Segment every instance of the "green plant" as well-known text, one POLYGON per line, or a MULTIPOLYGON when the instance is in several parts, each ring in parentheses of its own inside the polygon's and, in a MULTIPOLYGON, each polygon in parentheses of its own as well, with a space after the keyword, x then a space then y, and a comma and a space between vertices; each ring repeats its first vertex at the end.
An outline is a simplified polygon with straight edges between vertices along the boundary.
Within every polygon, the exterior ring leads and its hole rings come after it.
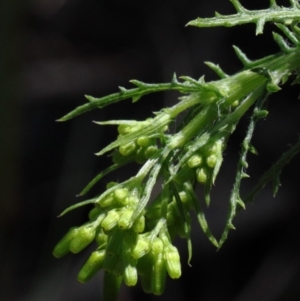
POLYGON ((177 235, 187 239, 189 262, 192 256, 192 243, 190 238, 191 222, 191 211, 195 212, 201 228, 209 240, 216 248, 220 248, 227 238, 230 229, 234 229, 233 220, 238 211, 246 206, 268 182, 272 182, 275 196, 279 185, 279 176, 283 167, 300 149, 300 140, 293 146, 264 174, 250 193, 243 197, 239 194, 242 180, 247 177, 247 153, 257 153, 251 142, 253 131, 258 120, 266 117, 265 102, 270 95, 279 91, 289 78, 294 77, 293 84, 299 83, 300 53, 300 29, 297 24, 300 20, 300 6, 298 1, 290 0, 291 7, 280 7, 272 0, 268 9, 251 11, 245 9, 238 0, 230 0, 238 13, 228 16, 223 16, 217 13, 214 18, 197 19, 187 24, 200 27, 233 26, 248 23, 256 23, 256 34, 262 34, 265 22, 274 22, 285 37, 277 33, 272 34, 280 48, 280 52, 255 61, 250 61, 241 50, 234 46, 234 50, 245 67, 235 75, 228 75, 217 65, 210 62, 205 62, 221 79, 205 83, 204 76, 197 80, 184 75, 179 78, 175 75, 170 83, 148 84, 135 80, 130 81, 137 87, 130 89, 120 88, 120 92, 100 98, 86 96, 88 102, 61 118, 60 121, 65 121, 95 108, 101 108, 125 99, 131 99, 135 102, 145 95, 156 92, 175 90, 182 94, 175 106, 163 109, 144 121, 128 120, 114 120, 96 123, 102 125, 118 125, 118 138, 101 150, 97 155, 110 154, 113 164, 99 174, 85 188, 79 195, 84 195, 107 174, 127 164, 141 164, 141 168, 136 175, 121 183, 113 182, 107 183, 107 190, 93 198, 69 207, 61 215, 81 206, 89 204, 95 204, 89 215, 89 221, 79 227, 71 228, 56 246, 53 252, 55 257, 61 257, 69 252, 78 253, 93 241, 97 243, 95 250, 81 269, 78 275, 79 282, 86 282, 101 269, 105 270, 104 283, 104 300, 115 300, 122 280, 129 286, 135 286, 139 276, 144 291, 160 295, 164 289, 166 274, 175 279, 181 276, 181 267, 180 258, 177 248, 171 243, 177 235), (210 192, 220 169, 227 142, 240 120, 249 110, 253 110, 241 149, 236 175, 229 201, 229 210, 223 233, 219 240, 212 234, 195 191, 196 184, 204 185, 204 198, 206 207, 210 204, 210 192), (153 196, 152 189, 159 179, 162 183, 160 192, 153 196), (183 122, 174 123, 179 117, 183 122))

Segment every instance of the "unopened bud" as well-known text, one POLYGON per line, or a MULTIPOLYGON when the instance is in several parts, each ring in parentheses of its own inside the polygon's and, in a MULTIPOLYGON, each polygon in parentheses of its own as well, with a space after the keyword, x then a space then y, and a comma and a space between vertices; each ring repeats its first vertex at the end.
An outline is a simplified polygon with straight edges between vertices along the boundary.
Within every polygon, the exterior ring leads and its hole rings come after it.
POLYGON ((79 253, 81 251, 85 248, 94 240, 95 236, 95 230, 93 227, 89 226, 80 226, 82 227, 78 228, 78 231, 76 235, 72 240, 70 244, 70 251, 75 254, 79 253))
POLYGON ((149 240, 148 240, 144 238, 139 238, 137 243, 133 250, 132 249, 131 255, 133 258, 138 259, 140 258, 149 252, 150 247, 149 244, 149 240))
POLYGON ((162 253, 164 248, 163 243, 161 239, 156 237, 153 241, 151 245, 151 249, 153 253, 157 255, 158 254, 162 253))
POLYGON ((129 155, 133 154, 136 149, 136 145, 135 142, 130 142, 124 145, 121 145, 119 148, 119 153, 120 151, 121 155, 125 156, 129 156, 129 155))
POLYGON ((125 209, 120 216, 119 220, 118 221, 118 226, 122 229, 127 229, 129 227, 133 211, 128 209, 125 209))
POLYGON ((79 229, 74 227, 69 230, 56 245, 53 251, 53 256, 57 258, 59 258, 65 255, 69 252, 69 247, 72 240, 77 234, 79 229))
POLYGON ((203 168, 199 168, 198 170, 197 168, 196 174, 197 180, 199 183, 203 183, 203 184, 207 182, 207 173, 205 169, 203 168))
POLYGON ((130 263, 125 267, 124 271, 123 276, 124 281, 127 286, 135 286, 137 283, 138 276, 137 275, 137 270, 135 266, 130 263))
POLYGON ((180 277, 181 275, 181 268, 180 257, 178 251, 175 247, 169 247, 165 249, 164 254, 164 258, 166 262, 166 268, 170 277, 173 279, 176 279, 180 277))
POLYGON ((133 224, 133 230, 137 233, 142 233, 144 231, 145 225, 145 218, 146 217, 142 216, 140 218, 136 220, 133 224))
POLYGON ((150 137, 144 136, 142 136, 138 138, 136 142, 137 142, 138 145, 142 147, 146 147, 149 146, 150 142, 151 142, 149 138, 150 137))
POLYGON ((101 226, 104 230, 108 231, 112 229, 117 223, 119 218, 119 213, 115 210, 110 210, 106 216, 103 220, 101 224, 101 226))
POLYGON ((193 155, 187 162, 187 166, 188 164, 189 168, 193 168, 198 167, 201 165, 202 161, 202 157, 199 155, 193 155))
POLYGON ((98 271, 102 269, 105 256, 105 251, 103 250, 99 250, 92 252, 92 253, 79 272, 77 279, 79 282, 84 283, 91 279, 98 271))
POLYGON ((157 150, 157 146, 150 146, 145 150, 145 154, 144 152, 146 159, 152 158, 151 157, 157 150))
POLYGON ((217 160, 217 159, 216 155, 213 154, 211 155, 206 158, 206 162, 209 167, 211 168, 215 167, 217 160))
POLYGON ((128 195, 128 189, 126 188, 116 188, 118 189, 114 190, 113 195, 114 200, 120 204, 125 205, 126 205, 126 198, 128 195))

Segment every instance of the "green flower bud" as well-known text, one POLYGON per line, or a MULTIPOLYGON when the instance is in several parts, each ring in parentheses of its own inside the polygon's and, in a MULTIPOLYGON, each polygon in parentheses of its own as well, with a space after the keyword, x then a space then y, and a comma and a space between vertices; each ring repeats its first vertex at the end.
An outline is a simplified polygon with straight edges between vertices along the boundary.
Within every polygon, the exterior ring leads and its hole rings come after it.
POLYGON ((164 247, 163 243, 161 239, 156 237, 153 241, 151 245, 151 249, 153 253, 153 254, 158 255, 156 254, 161 254, 163 251, 164 247))
POLYGON ((111 181, 112 182, 108 182, 106 185, 106 188, 107 190, 117 185, 118 183, 119 182, 115 182, 111 181))
POLYGON ((69 248, 72 253, 76 254, 83 250, 85 248, 94 240, 95 236, 95 229, 92 227, 88 225, 86 226, 80 226, 82 227, 78 228, 78 231, 76 235, 72 240, 69 248))
POLYGON ((131 131, 132 133, 132 128, 134 128, 130 125, 126 124, 121 124, 117 127, 119 128, 117 129, 119 134, 121 135, 125 135, 130 133, 131 131))
POLYGON ((101 226, 104 230, 109 231, 116 225, 119 219, 119 213, 115 210, 110 210, 107 214, 105 218, 103 220, 101 224, 101 226))
POLYGON ((103 198, 98 201, 98 205, 102 207, 103 208, 108 207, 113 205, 115 201, 112 194, 109 194, 109 195, 103 198))
POLYGON ((166 276, 166 272, 165 261, 162 254, 158 254, 155 258, 154 260, 151 283, 151 289, 153 294, 156 295, 160 295, 163 293, 165 286, 166 276))
POLYGON ((101 227, 98 227, 97 232, 96 230, 95 240, 97 244, 99 247, 104 246, 107 244, 108 236, 109 235, 106 235, 101 227))
POLYGON ((202 156, 198 155, 194 155, 187 161, 187 166, 188 164, 189 168, 193 168, 198 167, 202 164, 202 156))
POLYGON ((255 113, 255 117, 258 118, 258 119, 267 117, 267 116, 269 112, 266 110, 256 110, 255 113))
POLYGON ((93 221, 97 219, 102 212, 103 214, 103 209, 97 206, 94 207, 94 208, 90 210, 88 217, 89 217, 89 220, 93 221))
POLYGON ((78 232, 78 228, 73 227, 68 231, 56 245, 53 251, 53 256, 57 258, 60 258, 67 254, 69 251, 69 247, 72 240, 77 234, 78 232))
POLYGON ((103 268, 103 264, 105 256, 105 251, 103 250, 99 250, 92 252, 92 253, 88 259, 82 267, 79 272, 77 279, 79 282, 84 283, 91 279, 95 274, 103 268))
POLYGON ((145 225, 145 218, 146 217, 142 216, 140 218, 136 220, 133 224, 133 230, 137 233, 142 233, 144 231, 145 225))
POLYGON ((136 149, 136 145, 135 142, 130 142, 128 143, 120 146, 119 149, 120 154, 124 156, 128 156, 132 154, 133 154, 136 149))
POLYGON ((132 210, 126 209, 124 210, 123 210, 118 221, 118 225, 121 229, 125 229, 129 228, 131 219, 133 212, 132 210))
POLYGON ((181 201, 187 208, 191 209, 193 206, 191 196, 184 191, 180 191, 182 192, 179 192, 179 194, 181 201))
POLYGON ((170 246, 164 250, 164 258, 166 262, 166 268, 170 277, 173 279, 176 279, 180 277, 181 275, 181 268, 180 257, 177 248, 175 248, 174 246, 170 246))
POLYGON ((150 247, 149 240, 143 237, 139 237, 136 245, 133 250, 132 249, 131 255, 134 259, 138 259, 140 258, 149 252, 150 247))
POLYGON ((148 159, 150 159, 153 154, 157 151, 157 146, 151 146, 147 147, 144 154, 145 154, 145 158, 148 159))
POLYGON ((208 178, 206 170, 204 168, 200 168, 196 170, 196 177, 198 182, 204 184, 207 182, 208 178))
POLYGON ((134 208, 135 208, 139 201, 139 198, 136 196, 130 195, 132 196, 128 197, 127 203, 129 207, 134 208))
POLYGON ((124 270, 123 277, 124 281, 127 286, 134 286, 137 284, 138 276, 137 277, 136 261, 132 259, 130 259, 124 270))
POLYGON ((239 101, 237 100, 236 100, 232 102, 231 105, 231 106, 235 108, 236 107, 239 105, 239 101))
POLYGON ((150 141, 149 137, 145 136, 142 136, 138 138, 136 142, 137 142, 138 145, 142 147, 146 147, 149 146, 150 142, 151 144, 151 139, 150 141))
POLYGON ((127 205, 128 200, 126 200, 126 199, 128 195, 128 193, 129 193, 127 188, 117 188, 113 193, 113 197, 116 202, 122 205, 127 205))
POLYGON ((206 158, 206 162, 208 166, 212 168, 215 167, 217 160, 217 159, 216 155, 213 154, 211 155, 206 158))

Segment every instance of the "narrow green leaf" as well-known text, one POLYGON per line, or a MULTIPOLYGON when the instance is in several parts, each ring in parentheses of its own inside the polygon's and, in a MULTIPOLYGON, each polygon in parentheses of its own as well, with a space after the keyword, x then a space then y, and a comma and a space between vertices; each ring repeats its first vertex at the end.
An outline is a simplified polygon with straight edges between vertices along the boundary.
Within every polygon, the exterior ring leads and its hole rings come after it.
POLYGON ((191 184, 187 182, 184 185, 187 191, 191 197, 193 202, 195 213, 196 211, 198 221, 200 226, 202 229, 204 233, 211 243, 218 248, 220 246, 219 245, 216 239, 212 233, 210 229, 206 220, 205 215, 202 209, 202 207, 198 198, 194 191, 194 190, 191 184))
POLYGON ((86 205, 90 204, 94 204, 98 198, 99 197, 94 197, 96 198, 89 199, 75 204, 71 206, 66 209, 60 214, 57 216, 60 217, 73 210, 86 205))

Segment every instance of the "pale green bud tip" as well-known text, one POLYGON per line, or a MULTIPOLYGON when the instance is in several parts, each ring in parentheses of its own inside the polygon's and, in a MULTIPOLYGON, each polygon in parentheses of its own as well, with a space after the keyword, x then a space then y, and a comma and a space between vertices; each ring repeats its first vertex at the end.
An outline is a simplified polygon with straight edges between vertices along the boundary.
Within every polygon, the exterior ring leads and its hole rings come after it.
POLYGON ((200 166, 202 162, 202 157, 199 155, 194 155, 188 160, 187 164, 190 168, 194 168, 200 166))
POLYGON ((130 196, 130 198, 129 196, 127 200, 126 200, 128 205, 131 207, 135 207, 138 203, 139 202, 139 198, 135 196, 130 196))
POLYGON ((190 195, 188 195, 185 191, 181 191, 180 193, 179 191, 180 200, 181 198, 182 203, 187 204, 191 201, 191 199, 190 195))
POLYGON ((152 243, 151 248, 153 253, 156 254, 160 254, 162 253, 164 248, 162 240, 159 238, 155 238, 152 243))
POLYGON ((119 134, 124 135, 129 134, 132 130, 132 126, 131 126, 127 124, 122 124, 118 126, 118 130, 119 134))
POLYGON ((53 256, 57 258, 63 257, 65 255, 69 252, 69 247, 72 240, 77 234, 78 233, 78 229, 76 228, 71 228, 56 245, 53 251, 53 256))
POLYGON ((75 254, 79 253, 81 251, 85 248, 94 240, 95 236, 95 230, 93 227, 87 226, 83 226, 79 228, 77 233, 75 237, 72 240, 70 244, 70 251, 75 254))
POLYGON ((137 273, 137 268, 129 264, 125 267, 123 277, 124 281, 127 286, 135 286, 137 283, 138 278, 137 273))
POLYGON ((207 173, 205 169, 203 168, 199 168, 201 169, 197 169, 196 174, 197 180, 199 183, 203 183, 203 184, 207 182, 207 173))
POLYGON ((103 198, 98 201, 99 206, 104 208, 110 206, 114 203, 114 199, 112 195, 112 194, 109 195, 103 198))
POLYGON ((137 243, 136 245, 132 251, 131 255, 134 259, 138 259, 140 258, 149 252, 149 247, 150 249, 149 242, 149 241, 145 239, 141 238, 140 238, 137 243))
POLYGON ((121 145, 119 148, 119 153, 120 151, 121 155, 125 156, 129 156, 129 155, 133 154, 136 148, 136 144, 134 142, 130 142, 124 145, 121 145))
POLYGON ((118 226, 122 229, 127 229, 129 227, 131 218, 132 216, 133 211, 131 210, 125 209, 122 213, 118 221, 118 226))
POLYGON ((137 233, 142 233, 144 231, 145 225, 145 218, 146 217, 142 216, 134 222, 133 226, 133 230, 137 233))
POLYGON ((207 165, 211 168, 215 167, 217 161, 217 157, 215 155, 211 155, 207 157, 206 160, 207 165))
POLYGON ((108 182, 106 185, 106 189, 109 189, 118 184, 119 183, 115 182, 111 181, 112 182, 108 182))
POLYGON ((97 250, 92 253, 79 272, 77 279, 79 282, 84 283, 91 279, 103 266, 103 262, 105 257, 105 251, 103 250, 97 250))
POLYGON ((231 106, 233 107, 237 107, 239 105, 239 101, 237 100, 236 100, 232 102, 231 106))
POLYGON ((118 202, 119 203, 126 205, 126 198, 128 195, 128 189, 124 188, 120 188, 116 189, 113 193, 113 196, 114 200, 118 202))
POLYGON ((96 233, 95 240, 98 246, 101 246, 106 245, 108 238, 108 236, 104 233, 102 228, 100 228, 96 233))
POLYGON ((142 147, 146 147, 149 146, 150 142, 150 139, 146 136, 142 136, 137 139, 137 144, 142 147))
POLYGON ((157 147, 155 146, 149 146, 145 151, 145 158, 148 159, 157 151, 157 147))
POLYGON ((176 248, 175 247, 173 248, 167 248, 165 251, 164 256, 166 263, 166 268, 170 277, 173 279, 176 279, 180 277, 181 275, 181 268, 180 257, 178 252, 176 248))
POLYGON ((106 230, 107 231, 111 230, 117 223, 119 218, 119 213, 114 210, 110 210, 107 215, 103 220, 101 224, 102 228, 106 230))

